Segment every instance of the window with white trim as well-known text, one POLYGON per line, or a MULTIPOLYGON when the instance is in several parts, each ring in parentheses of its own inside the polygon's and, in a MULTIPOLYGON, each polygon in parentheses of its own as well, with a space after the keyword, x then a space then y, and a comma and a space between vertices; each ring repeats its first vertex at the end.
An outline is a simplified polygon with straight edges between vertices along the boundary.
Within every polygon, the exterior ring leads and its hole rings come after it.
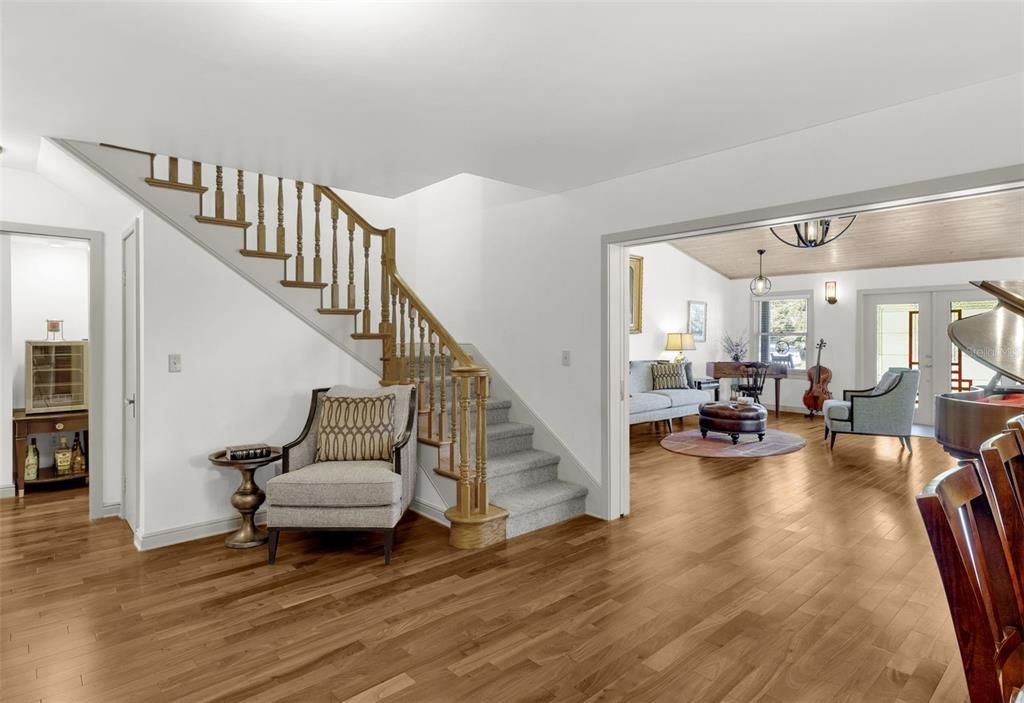
POLYGON ((754 300, 755 330, 753 355, 758 361, 784 365, 795 370, 805 370, 808 365, 808 344, 810 323, 811 299, 810 293, 795 293, 791 294, 780 294, 754 300))

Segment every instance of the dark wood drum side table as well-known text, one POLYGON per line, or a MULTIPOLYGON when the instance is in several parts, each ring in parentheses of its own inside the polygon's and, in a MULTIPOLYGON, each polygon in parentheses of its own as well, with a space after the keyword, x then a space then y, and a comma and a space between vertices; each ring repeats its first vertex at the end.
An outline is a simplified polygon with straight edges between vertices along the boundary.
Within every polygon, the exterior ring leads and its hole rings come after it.
POLYGON ((265 458, 245 460, 226 459, 226 450, 220 450, 212 453, 207 457, 214 466, 238 470, 241 474, 241 483, 231 498, 231 505, 241 513, 242 523, 239 529, 225 540, 225 546, 229 548, 243 549, 261 546, 267 542, 267 531, 255 526, 254 515, 265 500, 265 494, 254 481, 254 473, 258 469, 282 459, 282 451, 280 447, 271 447, 271 455, 265 458))

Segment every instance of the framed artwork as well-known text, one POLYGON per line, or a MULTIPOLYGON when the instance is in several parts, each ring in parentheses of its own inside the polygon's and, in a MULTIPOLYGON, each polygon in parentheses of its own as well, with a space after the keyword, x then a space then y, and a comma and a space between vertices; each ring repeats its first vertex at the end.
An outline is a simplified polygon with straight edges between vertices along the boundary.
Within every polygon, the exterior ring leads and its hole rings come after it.
POLYGON ((630 293, 629 310, 629 333, 634 335, 642 332, 642 305, 643 283, 643 257, 631 255, 629 259, 629 289, 630 293))
POLYGON ((707 303, 703 301, 688 301, 687 308, 688 331, 693 337, 695 342, 707 342, 707 303))

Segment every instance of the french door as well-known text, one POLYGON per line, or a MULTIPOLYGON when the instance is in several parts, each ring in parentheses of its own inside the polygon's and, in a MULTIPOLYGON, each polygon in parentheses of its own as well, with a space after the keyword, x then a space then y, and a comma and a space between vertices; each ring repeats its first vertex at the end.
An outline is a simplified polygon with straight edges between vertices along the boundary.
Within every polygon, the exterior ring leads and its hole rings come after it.
POLYGON ((888 367, 908 367, 920 369, 921 375, 918 406, 915 415, 915 423, 929 425, 933 424, 934 395, 954 391, 964 391, 986 384, 994 373, 987 367, 964 354, 950 342, 947 331, 950 322, 991 310, 996 304, 995 298, 978 289, 957 287, 932 290, 895 291, 865 294, 862 299, 862 316, 864 333, 861 348, 860 382, 865 387, 872 385, 888 367))
POLYGON ((881 293, 864 295, 862 312, 865 332, 863 340, 861 382, 865 388, 877 382, 885 371, 893 367, 907 367, 920 370, 920 383, 914 423, 928 425, 933 425, 934 368, 933 347, 933 293, 926 291, 881 293))

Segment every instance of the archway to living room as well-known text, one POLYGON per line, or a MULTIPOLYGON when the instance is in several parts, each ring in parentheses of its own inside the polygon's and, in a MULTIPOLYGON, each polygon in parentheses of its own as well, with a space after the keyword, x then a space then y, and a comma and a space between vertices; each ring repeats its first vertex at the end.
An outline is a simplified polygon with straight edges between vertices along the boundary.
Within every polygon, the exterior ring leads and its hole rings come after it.
MULTIPOLYGON (((640 492, 658 499, 686 480, 763 472, 765 466, 793 466, 788 475, 799 481, 801 466, 840 462, 854 454, 886 464, 901 451, 908 462, 914 455, 908 449, 936 448, 933 440, 915 440, 911 435, 931 435, 928 408, 935 393, 959 389, 953 380, 958 359, 943 341, 950 310, 938 305, 924 322, 907 316, 909 326, 878 338, 878 307, 871 308, 874 294, 931 291, 966 300, 989 298, 970 287, 969 280, 1024 277, 1019 234, 1023 207, 1020 174, 1000 171, 916 184, 604 237, 605 485, 610 515, 625 515, 644 506, 640 492), (926 398, 915 397, 914 428, 891 438, 859 436, 838 425, 828 440, 839 443, 835 454, 830 451, 818 402, 812 415, 803 402, 820 366, 830 384, 817 386, 812 398, 875 386, 886 368, 912 367, 926 398), (830 222, 829 243, 817 248, 787 246, 785 240, 796 240, 798 222, 830 222), (654 486, 637 481, 631 466, 661 476, 654 486), (909 352, 907 334, 915 335, 927 355, 918 359, 909 352), (764 363, 764 370, 748 370, 742 362, 764 363)), ((800 492, 802 485, 778 488, 800 492)))

